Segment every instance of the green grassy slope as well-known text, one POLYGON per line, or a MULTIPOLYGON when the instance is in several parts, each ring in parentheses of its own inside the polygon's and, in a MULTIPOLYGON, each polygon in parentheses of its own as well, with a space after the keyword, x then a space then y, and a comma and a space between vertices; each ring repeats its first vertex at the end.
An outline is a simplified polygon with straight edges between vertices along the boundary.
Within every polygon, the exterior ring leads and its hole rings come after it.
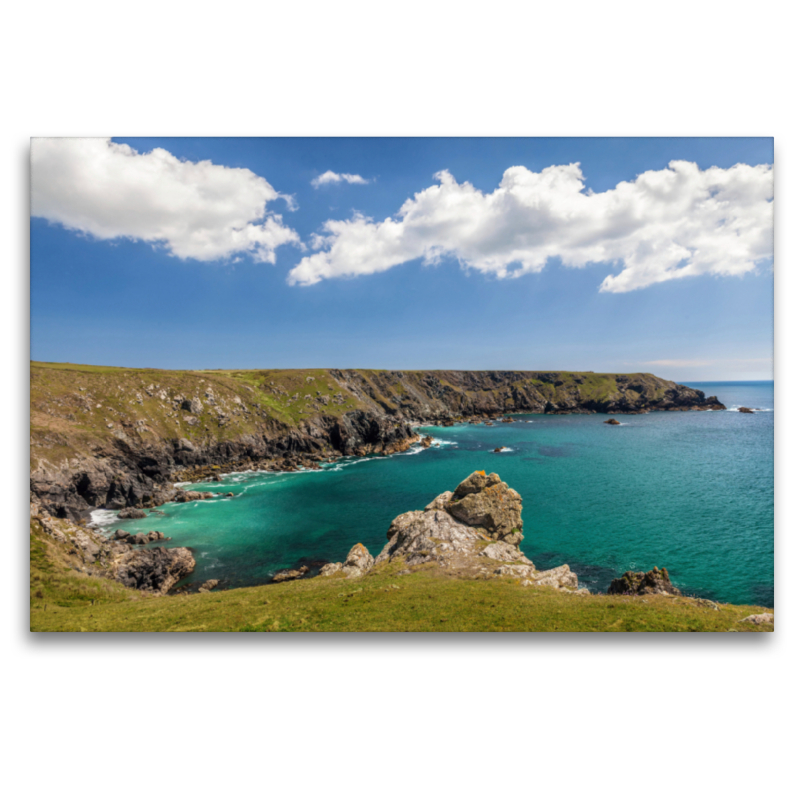
POLYGON ((264 632, 293 631, 730 631, 772 630, 773 626, 739 622, 748 615, 768 610, 759 607, 719 605, 717 610, 706 601, 658 596, 634 597, 567 594, 551 588, 524 587, 514 579, 467 580, 448 576, 427 564, 407 575, 397 574, 403 565, 388 564, 355 581, 336 576, 202 594, 155 597, 128 590, 118 584, 75 571, 68 555, 36 525, 31 526, 31 592, 30 625, 32 631, 241 631, 264 632))

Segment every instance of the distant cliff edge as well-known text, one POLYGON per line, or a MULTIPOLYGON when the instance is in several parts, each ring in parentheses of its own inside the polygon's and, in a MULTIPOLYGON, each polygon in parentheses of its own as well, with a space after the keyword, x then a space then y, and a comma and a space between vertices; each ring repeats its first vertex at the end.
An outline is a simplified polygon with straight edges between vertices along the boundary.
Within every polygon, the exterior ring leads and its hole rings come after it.
POLYGON ((177 371, 31 363, 31 496, 52 516, 82 520, 95 508, 151 507, 180 497, 172 482, 233 470, 317 468, 320 462, 347 455, 400 452, 418 441, 416 425, 480 420, 515 413, 571 414, 582 413, 632 414, 659 410, 680 411, 725 409, 717 398, 647 373, 617 374, 584 372, 343 370, 339 369, 177 371))

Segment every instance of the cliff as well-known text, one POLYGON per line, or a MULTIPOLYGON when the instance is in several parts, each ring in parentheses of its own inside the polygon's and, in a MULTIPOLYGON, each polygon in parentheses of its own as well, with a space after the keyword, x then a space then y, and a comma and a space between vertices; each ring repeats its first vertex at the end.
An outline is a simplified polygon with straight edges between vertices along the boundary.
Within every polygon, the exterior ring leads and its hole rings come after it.
POLYGON ((509 413, 644 413, 654 410, 724 409, 714 396, 647 374, 497 371, 488 372, 341 370, 334 369, 174 371, 31 363, 31 494, 50 515, 84 520, 93 508, 149 507, 174 498, 173 481, 228 469, 317 467, 320 461, 346 455, 398 452, 418 440, 414 425, 486 418, 509 413))

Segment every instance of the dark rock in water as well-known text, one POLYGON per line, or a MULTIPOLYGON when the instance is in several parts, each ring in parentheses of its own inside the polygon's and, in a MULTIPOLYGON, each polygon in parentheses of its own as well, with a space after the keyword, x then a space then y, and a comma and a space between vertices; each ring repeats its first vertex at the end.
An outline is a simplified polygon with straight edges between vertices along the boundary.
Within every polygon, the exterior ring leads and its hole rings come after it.
POLYGON ((203 593, 209 592, 218 586, 220 582, 218 579, 210 579, 206 581, 199 587, 198 592, 203 593))
POLYGON ((212 498, 216 495, 212 492, 188 491, 183 491, 176 494, 175 501, 179 503, 189 502, 203 500, 212 498))
POLYGON ((751 414, 754 413, 754 410, 748 407, 741 407, 737 410, 741 413, 747 413, 751 414))
POLYGON ((233 497, 235 496, 233 492, 229 492, 225 494, 225 497, 233 497))
POLYGON ((309 572, 310 568, 304 565, 297 569, 286 569, 276 572, 272 579, 272 582, 277 583, 302 578, 305 574, 309 572))
POLYGON ((429 448, 433 443, 433 438, 430 436, 426 436, 420 442, 421 446, 425 448, 429 448))
POLYGON ((630 595, 657 594, 682 595, 680 591, 672 585, 666 568, 660 570, 656 567, 648 573, 627 571, 619 578, 613 580, 606 594, 626 594, 630 595))
POLYGON ((164 594, 182 578, 191 573, 195 566, 195 560, 188 548, 168 548, 160 547, 151 549, 134 550, 123 555, 120 559, 115 568, 113 577, 130 588, 149 591, 159 594, 164 594))
POLYGON ((604 424, 615 425, 620 425, 621 423, 615 419, 611 418, 611 419, 606 420, 605 419, 604 424))
POLYGON ((147 517, 147 514, 144 510, 136 508, 125 508, 118 513, 118 517, 121 519, 142 519, 147 517))
POLYGON ((493 452, 497 453, 501 453, 502 452, 504 448, 502 447, 497 447, 499 448, 495 448, 493 452))

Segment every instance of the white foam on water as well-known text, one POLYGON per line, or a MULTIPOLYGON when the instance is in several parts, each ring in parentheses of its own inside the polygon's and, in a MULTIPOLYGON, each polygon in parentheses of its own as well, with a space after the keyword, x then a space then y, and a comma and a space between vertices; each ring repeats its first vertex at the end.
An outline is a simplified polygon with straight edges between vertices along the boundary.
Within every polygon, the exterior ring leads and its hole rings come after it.
POLYGON ((100 528, 107 527, 119 521, 119 519, 116 511, 104 509, 96 509, 90 513, 91 520, 90 527, 96 527, 100 528))

